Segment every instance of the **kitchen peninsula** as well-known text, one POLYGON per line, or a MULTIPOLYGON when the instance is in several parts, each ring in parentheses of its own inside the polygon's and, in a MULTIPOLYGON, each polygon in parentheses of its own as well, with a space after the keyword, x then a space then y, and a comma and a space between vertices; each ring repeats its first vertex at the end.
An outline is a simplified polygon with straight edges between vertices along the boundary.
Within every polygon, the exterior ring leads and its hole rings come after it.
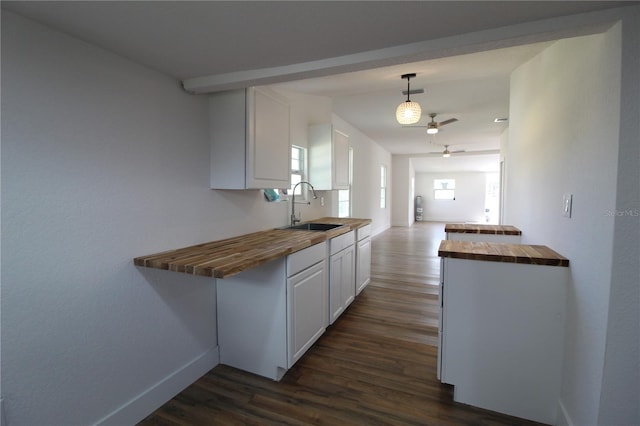
POLYGON ((278 228, 164 252, 134 259, 135 265, 215 278, 218 346, 220 363, 279 381, 355 298, 358 284, 364 287, 369 281, 370 250, 358 250, 358 242, 368 240, 371 219, 364 219, 323 217, 306 223, 337 226, 315 226, 316 230, 278 228))
POLYGON ((365 226, 371 223, 370 219, 323 217, 309 222, 314 223, 341 224, 344 225, 324 232, 300 230, 278 229, 267 230, 216 241, 209 242, 135 258, 133 263, 137 266, 146 267, 203 276, 218 278, 227 278, 246 270, 263 264, 275 259, 283 257, 295 252, 365 226))

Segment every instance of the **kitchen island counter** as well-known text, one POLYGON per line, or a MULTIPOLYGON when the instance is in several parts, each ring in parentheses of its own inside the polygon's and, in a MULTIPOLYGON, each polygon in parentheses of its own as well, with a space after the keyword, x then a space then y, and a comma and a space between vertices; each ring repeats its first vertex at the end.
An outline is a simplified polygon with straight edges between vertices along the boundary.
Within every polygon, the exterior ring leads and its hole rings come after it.
POLYGON ((565 267, 569 266, 569 260, 546 246, 542 245, 510 244, 506 243, 442 240, 438 252, 438 257, 445 257, 472 260, 479 260, 499 262, 556 266, 561 266, 565 267))
POLYGON ((241 272, 338 236, 371 223, 371 219, 323 217, 308 222, 321 223, 340 224, 344 225, 327 231, 317 231, 278 229, 271 229, 221 240, 204 243, 182 248, 135 258, 133 263, 137 266, 146 267, 209 277, 222 278, 233 276, 241 272))
POLYGON ((440 245, 441 268, 439 349, 437 374, 441 381, 454 386, 454 401, 546 424, 556 424, 561 385, 567 293, 569 284, 569 260, 545 246, 535 245, 445 240, 440 245))
POLYGON ((511 225, 499 225, 477 224, 464 224, 450 223, 445 225, 445 232, 450 233, 461 233, 482 234, 505 235, 520 235, 522 234, 521 230, 511 225))

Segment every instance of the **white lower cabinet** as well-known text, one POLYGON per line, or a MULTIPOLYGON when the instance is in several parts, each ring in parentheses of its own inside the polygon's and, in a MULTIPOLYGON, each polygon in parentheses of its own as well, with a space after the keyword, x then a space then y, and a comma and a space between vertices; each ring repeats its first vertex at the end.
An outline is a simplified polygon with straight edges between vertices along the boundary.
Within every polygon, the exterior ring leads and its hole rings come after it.
POLYGON ((548 424, 555 424, 561 384, 563 355, 566 299, 569 268, 553 266, 445 258, 441 262, 441 322, 438 364, 441 382, 454 385, 454 401, 548 424))
POLYGON ((445 224, 446 239, 451 240, 477 242, 488 242, 521 244, 521 231, 517 228, 511 225, 466 224, 454 224, 445 224))
POLYGON ((324 332, 328 324, 327 306, 328 292, 327 265, 327 247, 325 241, 287 256, 242 272, 232 277, 216 280, 217 291, 218 339, 221 363, 279 381, 286 372, 324 332))
POLYGON ((499 234, 466 233, 458 233, 446 232, 446 240, 470 241, 483 242, 492 242, 503 243, 520 244, 521 240, 521 235, 499 234))
POLYGON ((356 251, 356 295, 360 294, 363 289, 369 284, 371 275, 371 225, 367 225, 356 230, 356 238, 357 242, 356 251))
POLYGON ((288 324, 289 347, 288 352, 288 363, 290 368, 303 355, 324 332, 328 324, 328 291, 326 267, 326 260, 323 260, 291 276, 287 279, 288 299, 288 316, 291 320, 288 324))
POLYGON ((329 268, 329 322, 332 324, 344 311, 353 301, 355 297, 355 267, 354 230, 333 238, 329 242, 329 251, 330 255, 329 268))

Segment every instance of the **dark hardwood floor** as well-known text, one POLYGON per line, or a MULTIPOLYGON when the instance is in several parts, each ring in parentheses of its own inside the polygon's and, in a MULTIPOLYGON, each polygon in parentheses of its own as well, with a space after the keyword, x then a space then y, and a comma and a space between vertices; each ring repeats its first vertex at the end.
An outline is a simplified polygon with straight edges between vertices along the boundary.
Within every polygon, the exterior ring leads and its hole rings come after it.
POLYGON ((444 224, 421 222, 409 228, 392 228, 374 238, 372 244, 372 281, 348 309, 284 377, 280 383, 222 365, 216 367, 144 420, 138 425, 356 425, 535 425, 535 423, 453 402, 453 387, 441 384, 436 377, 438 325, 438 298, 439 260, 437 250, 440 240, 444 238, 444 224))

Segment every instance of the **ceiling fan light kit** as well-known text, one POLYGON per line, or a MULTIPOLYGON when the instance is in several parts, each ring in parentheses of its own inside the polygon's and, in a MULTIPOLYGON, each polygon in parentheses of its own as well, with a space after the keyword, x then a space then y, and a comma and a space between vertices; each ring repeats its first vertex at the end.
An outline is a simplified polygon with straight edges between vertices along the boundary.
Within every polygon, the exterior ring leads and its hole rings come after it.
POLYGON ((431 117, 431 121, 425 126, 411 126, 414 127, 427 127, 427 134, 433 135, 438 133, 441 126, 449 124, 458 121, 458 118, 453 118, 440 122, 436 122, 435 119, 438 113, 429 113, 429 117, 431 117))
POLYGON ((401 124, 413 124, 417 123, 420 119, 422 114, 421 107, 418 103, 410 100, 410 79, 416 76, 415 72, 410 74, 405 74, 400 77, 403 79, 407 79, 407 100, 398 106, 396 112, 396 117, 397 121, 401 124))
POLYGON ((444 145, 444 150, 441 152, 432 152, 429 154, 441 154, 443 158, 448 158, 452 156, 452 154, 454 154, 466 152, 465 150, 459 150, 451 151, 447 148, 449 148, 449 145, 444 145))

